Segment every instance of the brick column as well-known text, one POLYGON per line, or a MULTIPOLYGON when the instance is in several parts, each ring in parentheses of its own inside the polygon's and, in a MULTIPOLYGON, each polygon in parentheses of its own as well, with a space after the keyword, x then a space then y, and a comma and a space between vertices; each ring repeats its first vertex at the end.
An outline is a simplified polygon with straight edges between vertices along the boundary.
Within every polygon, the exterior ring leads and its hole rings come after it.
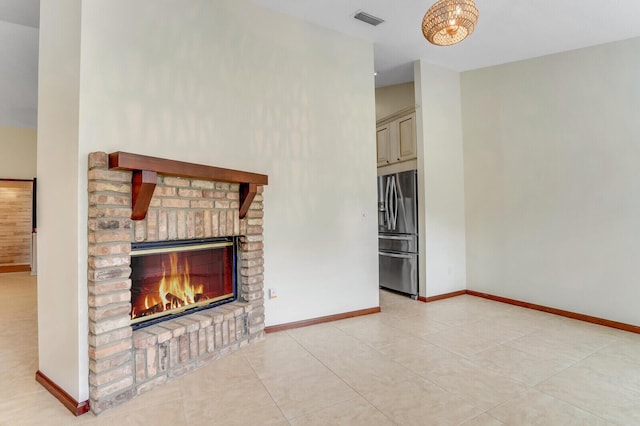
POLYGON ((97 413, 123 400, 130 399, 133 394, 133 377, 132 330, 130 326, 130 243, 132 239, 131 202, 131 172, 107 171, 108 161, 106 153, 93 153, 89 155, 88 190, 89 194, 88 249, 89 362, 90 405, 93 411, 97 413))
POLYGON ((240 230, 243 235, 240 239, 240 276, 241 294, 244 300, 252 304, 253 308, 249 315, 249 333, 259 338, 263 336, 264 324, 264 261, 263 226, 263 186, 258 186, 256 195, 245 218, 241 220, 240 230))

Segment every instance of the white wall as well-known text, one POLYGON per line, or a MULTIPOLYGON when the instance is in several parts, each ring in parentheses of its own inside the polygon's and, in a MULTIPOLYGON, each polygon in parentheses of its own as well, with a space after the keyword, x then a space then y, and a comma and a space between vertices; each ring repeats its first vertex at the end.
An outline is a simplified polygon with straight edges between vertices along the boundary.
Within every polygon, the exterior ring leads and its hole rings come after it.
POLYGON ((37 133, 35 129, 0 126, 0 178, 23 179, 33 179, 36 175, 36 159, 37 133))
POLYGON ((640 273, 640 155, 640 83, 640 38, 464 73, 462 77, 467 236, 468 285, 470 289, 632 324, 640 325, 638 277, 640 273))
POLYGON ((415 98, 419 106, 416 114, 418 146, 418 178, 421 197, 419 216, 420 223, 425 225, 420 231, 421 278, 420 283, 420 295, 426 297, 443 294, 466 289, 465 213, 460 84, 460 74, 419 60, 415 64, 414 72, 415 80, 415 98))
MULTIPOLYGON (((204 1, 156 1, 99 0, 82 3, 79 118, 79 134, 57 147, 74 155, 77 143, 80 156, 57 166, 55 180, 68 180, 73 190, 62 198, 72 207, 61 221, 72 220, 79 231, 67 254, 52 244, 38 246, 43 260, 57 249, 63 265, 72 270, 65 275, 86 275, 86 169, 88 152, 122 150, 148 155, 269 174, 269 184, 265 189, 265 286, 278 288, 278 299, 266 300, 266 324, 272 325, 378 306, 376 216, 375 110, 372 45, 291 18, 268 12, 246 0, 204 1)), ((66 318, 55 327, 83 332, 87 321, 85 281, 74 276, 64 283, 50 283, 60 288, 74 287, 67 297, 85 299, 79 309, 79 318, 66 318)), ((43 7, 42 20, 51 19, 56 13, 43 7)), ((61 217, 59 210, 50 209, 50 220, 61 217)), ((70 344, 87 352, 84 340, 70 344)), ((48 141, 47 133, 40 129, 40 142, 48 141)), ((42 50, 56 49, 43 41, 42 50)), ((81 396, 89 386, 81 382, 81 396)), ((41 347, 41 358, 47 358, 41 347)))
POLYGON ((80 41, 80 0, 60 0, 55 2, 41 1, 38 115, 37 173, 38 180, 38 320, 39 370, 79 401, 88 399, 87 309, 86 284, 86 256, 82 259, 79 248, 79 234, 85 238, 82 244, 86 247, 86 222, 80 222, 78 216, 79 199, 86 205, 86 188, 84 194, 79 193, 79 181, 86 182, 86 171, 80 173, 78 167, 78 121, 80 41))

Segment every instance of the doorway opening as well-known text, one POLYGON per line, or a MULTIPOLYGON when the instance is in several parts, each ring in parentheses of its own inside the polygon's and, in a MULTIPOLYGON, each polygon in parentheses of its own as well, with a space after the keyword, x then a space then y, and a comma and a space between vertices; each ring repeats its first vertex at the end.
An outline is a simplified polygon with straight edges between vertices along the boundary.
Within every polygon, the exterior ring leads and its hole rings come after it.
POLYGON ((35 180, 0 179, 0 273, 11 272, 32 271, 33 261, 35 226, 35 211, 34 204, 35 180))

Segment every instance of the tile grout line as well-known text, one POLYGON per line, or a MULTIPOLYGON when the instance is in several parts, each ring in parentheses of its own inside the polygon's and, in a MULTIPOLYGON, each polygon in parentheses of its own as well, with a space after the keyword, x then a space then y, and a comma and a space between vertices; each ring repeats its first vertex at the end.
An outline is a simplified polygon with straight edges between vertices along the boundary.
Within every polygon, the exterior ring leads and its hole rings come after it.
MULTIPOLYGON (((320 359, 309 349, 301 342, 292 335, 289 336, 297 343, 308 353, 343 383, 350 389, 377 411, 380 413, 392 423, 397 425, 387 414, 382 411, 376 406, 368 399, 357 390, 353 388, 350 384, 346 382, 344 378, 327 365, 320 359)), ((334 325, 330 325, 334 328, 348 336, 360 341, 360 340, 352 336, 334 325)), ((332 407, 340 403, 336 403, 331 405, 332 407)))
POLYGON ((249 366, 253 372, 253 373, 260 383, 262 387, 269 396, 282 415, 282 417, 289 425, 291 424, 289 420, 286 416, 284 412, 273 396, 264 382, 257 372, 252 364, 246 356, 242 350, 238 352, 242 355, 242 356, 245 361, 249 366))

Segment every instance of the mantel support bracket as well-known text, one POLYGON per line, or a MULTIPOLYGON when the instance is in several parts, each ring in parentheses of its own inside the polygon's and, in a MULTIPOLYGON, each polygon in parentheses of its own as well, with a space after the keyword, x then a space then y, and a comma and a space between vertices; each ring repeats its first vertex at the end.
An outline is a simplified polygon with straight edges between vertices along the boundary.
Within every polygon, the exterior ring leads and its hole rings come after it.
POLYGON ((177 161, 117 151, 109 155, 109 169, 114 170, 132 171, 132 220, 141 220, 145 218, 157 183, 157 174, 172 176, 236 183, 240 185, 239 197, 240 201, 239 214, 240 219, 245 217, 257 192, 258 185, 268 185, 268 179, 267 175, 177 161))
POLYGON ((141 220, 145 218, 157 183, 157 173, 153 171, 143 170, 135 170, 132 174, 132 214, 131 218, 134 220, 141 220))
POLYGON ((244 218, 248 211, 255 196, 257 192, 257 185, 253 183, 241 183, 239 193, 240 200, 239 217, 244 218))

